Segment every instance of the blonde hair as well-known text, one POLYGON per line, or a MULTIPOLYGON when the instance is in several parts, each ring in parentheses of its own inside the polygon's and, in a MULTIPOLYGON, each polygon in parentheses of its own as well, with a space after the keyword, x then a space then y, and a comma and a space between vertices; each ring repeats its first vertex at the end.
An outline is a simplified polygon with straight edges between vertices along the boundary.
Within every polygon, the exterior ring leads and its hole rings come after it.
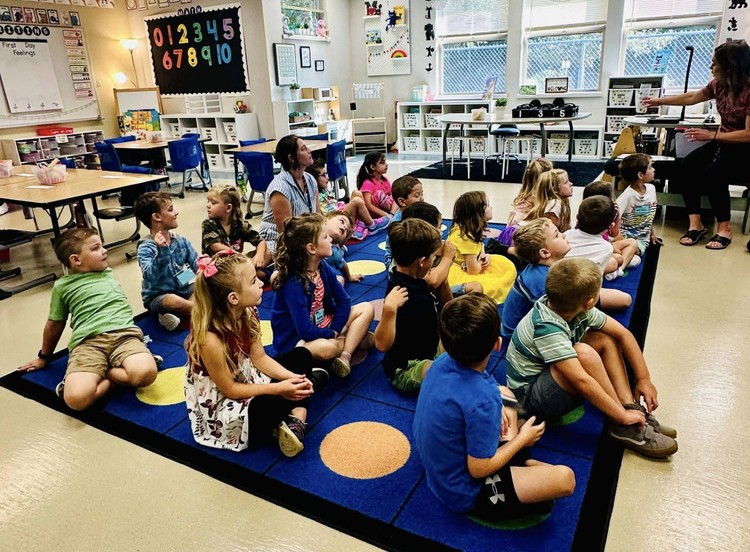
POLYGON ((562 259, 551 266, 546 279, 546 292, 549 302, 556 309, 564 313, 574 312, 584 306, 590 299, 598 297, 601 288, 602 274, 598 266, 591 260, 580 257, 562 259))
POLYGON ((252 342, 260 337, 260 323, 252 309, 246 309, 240 321, 236 320, 230 311, 228 304, 228 295, 241 289, 240 269, 246 265, 252 266, 252 262, 247 256, 228 251, 213 254, 212 260, 216 267, 216 273, 207 278, 202 270, 198 272, 195 283, 194 305, 191 312, 191 322, 192 330, 186 341, 186 347, 191 365, 200 364, 201 351, 206 342, 208 332, 216 333, 222 345, 224 358, 234 378, 241 382, 241 372, 233 357, 233 351, 229 349, 228 340, 230 335, 239 336, 244 326, 248 331, 252 342))
POLYGON ((564 179, 568 180, 568 173, 561 169, 553 169, 542 174, 537 181, 537 185, 534 189, 533 200, 534 206, 528 217, 529 220, 544 217, 547 210, 547 205, 553 201, 559 201, 561 205, 561 211, 557 227, 562 233, 570 228, 570 220, 571 216, 570 211, 569 198, 564 198, 560 196, 560 185, 564 179))
POLYGON ((532 195, 537 182, 539 178, 542 174, 551 170, 554 168, 552 162, 544 158, 538 158, 531 162, 526 168, 522 177, 521 189, 516 197, 513 201, 512 205, 515 206, 521 201, 532 195))
POLYGON ((310 287, 314 285, 312 280, 307 270, 310 255, 307 250, 307 245, 316 243, 325 228, 326 218, 317 213, 306 213, 286 220, 283 232, 279 234, 275 260, 278 273, 272 287, 276 290, 281 288, 288 278, 297 275, 302 281, 306 291, 311 292, 310 287))
POLYGON ((541 260, 540 250, 546 247, 546 233, 548 225, 552 225, 552 221, 546 218, 539 218, 519 227, 513 235, 512 240, 515 247, 517 256, 529 263, 534 264, 538 264, 541 260))
POLYGON ((240 223, 242 220, 242 215, 240 195, 238 190, 235 186, 226 184, 221 184, 214 186, 208 191, 207 195, 217 197, 223 202, 232 206, 231 219, 232 223, 240 223))
POLYGON ((461 238, 467 238, 480 243, 484 241, 484 232, 487 226, 487 221, 485 217, 485 211, 489 203, 487 196, 484 191, 470 191, 462 194, 455 202, 453 212, 453 222, 459 229, 461 238))

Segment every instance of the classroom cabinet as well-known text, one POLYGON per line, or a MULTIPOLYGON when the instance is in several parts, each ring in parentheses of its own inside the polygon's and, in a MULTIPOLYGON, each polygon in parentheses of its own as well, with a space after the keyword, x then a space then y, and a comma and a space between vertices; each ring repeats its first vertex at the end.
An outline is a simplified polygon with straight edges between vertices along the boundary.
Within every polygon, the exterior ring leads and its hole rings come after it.
POLYGON ((212 172, 221 173, 234 173, 233 155, 226 151, 239 146, 239 140, 256 140, 260 138, 258 128, 257 117, 256 113, 177 113, 161 115, 162 127, 168 138, 178 138, 187 133, 196 133, 207 140, 204 144, 209 168, 212 172))
MULTIPOLYGON (((610 77, 608 82, 604 140, 602 155, 606 158, 610 157, 621 132, 627 125, 624 121, 625 118, 645 114, 655 115, 659 113, 659 107, 652 107, 645 110, 641 109, 641 98, 645 96, 655 96, 659 97, 663 95, 663 75, 647 75, 645 76, 624 76, 610 77)), ((655 134, 655 129, 642 127, 641 132, 645 134, 655 134)))
MULTIPOLYGON (((398 142, 399 152, 403 154, 442 154, 442 136, 443 126, 436 118, 443 114, 471 113, 473 109, 486 108, 489 114, 493 112, 495 102, 480 100, 460 101, 398 102, 397 109, 398 142)), ((581 124, 577 121, 574 125, 573 140, 573 157, 581 160, 598 158, 600 154, 602 126, 581 124)), ((570 138, 566 123, 564 127, 547 126, 548 135, 547 156, 553 159, 566 159, 570 138)), ((467 124, 464 129, 465 134, 477 137, 472 146, 475 151, 487 151, 488 155, 497 154, 494 136, 490 136, 488 126, 483 124, 474 126, 467 124)), ((518 123, 521 134, 531 136, 532 154, 539 154, 541 149, 541 138, 538 124, 531 117, 527 123, 518 123)), ((526 153, 529 146, 525 140, 511 145, 511 153, 526 153)), ((448 132, 448 144, 459 132, 459 125, 453 125, 448 132)))
POLYGON ((274 101, 273 106, 275 138, 279 138, 291 134, 302 136, 320 134, 328 132, 337 133, 343 138, 341 131, 341 117, 338 87, 301 88, 300 99, 274 101))
POLYGON ((95 141, 103 140, 104 136, 101 131, 89 131, 87 132, 76 132, 47 136, 36 136, 2 139, 2 143, 4 158, 12 161, 14 165, 33 164, 44 162, 49 162, 57 158, 74 158, 78 167, 83 168, 99 168, 99 159, 94 146, 95 141))

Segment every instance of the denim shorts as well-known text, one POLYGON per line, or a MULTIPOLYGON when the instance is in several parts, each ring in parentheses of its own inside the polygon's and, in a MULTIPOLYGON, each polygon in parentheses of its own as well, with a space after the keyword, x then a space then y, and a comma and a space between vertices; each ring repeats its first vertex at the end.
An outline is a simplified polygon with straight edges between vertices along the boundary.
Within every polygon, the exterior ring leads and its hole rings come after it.
POLYGON ((194 284, 190 284, 188 291, 184 293, 172 293, 159 295, 144 303, 144 307, 152 314, 164 314, 168 312, 163 306, 163 302, 166 295, 178 295, 184 299, 188 299, 194 294, 194 284))

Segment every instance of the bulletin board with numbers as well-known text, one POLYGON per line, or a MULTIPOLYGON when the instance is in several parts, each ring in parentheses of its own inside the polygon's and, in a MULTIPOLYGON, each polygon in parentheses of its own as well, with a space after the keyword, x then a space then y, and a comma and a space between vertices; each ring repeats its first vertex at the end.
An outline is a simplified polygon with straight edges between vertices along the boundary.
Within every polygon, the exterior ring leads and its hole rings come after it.
POLYGON ((244 93, 249 91, 249 82, 245 60, 240 5, 231 5, 192 11, 186 13, 155 16, 145 19, 155 79, 162 95, 220 93, 244 93))

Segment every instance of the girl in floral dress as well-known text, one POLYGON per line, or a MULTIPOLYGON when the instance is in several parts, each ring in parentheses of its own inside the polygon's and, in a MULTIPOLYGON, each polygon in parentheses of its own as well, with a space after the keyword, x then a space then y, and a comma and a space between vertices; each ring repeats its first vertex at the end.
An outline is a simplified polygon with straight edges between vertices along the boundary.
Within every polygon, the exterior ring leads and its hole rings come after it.
POLYGON ((194 439, 202 445, 237 451, 245 450, 251 442, 259 441, 275 432, 282 453, 290 458, 302 451, 306 428, 307 404, 310 396, 328 381, 328 373, 320 368, 313 368, 313 357, 307 349, 299 347, 273 359, 266 354, 260 340, 260 323, 256 309, 261 302, 263 284, 256 276, 253 262, 246 256, 227 250, 211 257, 203 256, 198 261, 198 273, 195 284, 195 306, 192 312, 192 331, 186 342, 188 365, 185 383, 185 396, 194 439))

